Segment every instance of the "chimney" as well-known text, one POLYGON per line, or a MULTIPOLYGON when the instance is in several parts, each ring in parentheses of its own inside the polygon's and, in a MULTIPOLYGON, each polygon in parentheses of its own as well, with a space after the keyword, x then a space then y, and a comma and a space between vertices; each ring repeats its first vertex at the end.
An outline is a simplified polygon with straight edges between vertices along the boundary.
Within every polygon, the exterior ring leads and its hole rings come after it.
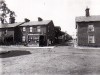
POLYGON ((26 22, 30 22, 30 20, 26 18, 23 20, 26 22))
POLYGON ((44 20, 40 17, 38 17, 38 21, 42 21, 44 20))
POLYGON ((15 17, 11 17, 10 16, 9 21, 10 24, 15 23, 15 17))
POLYGON ((89 17, 90 15, 88 6, 85 11, 86 11, 86 17, 89 17))

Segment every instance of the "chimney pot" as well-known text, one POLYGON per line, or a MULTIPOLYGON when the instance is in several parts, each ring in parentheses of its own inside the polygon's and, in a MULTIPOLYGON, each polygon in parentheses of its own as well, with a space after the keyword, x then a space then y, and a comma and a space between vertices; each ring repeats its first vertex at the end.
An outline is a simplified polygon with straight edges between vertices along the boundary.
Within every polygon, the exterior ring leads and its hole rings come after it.
POLYGON ((44 20, 40 17, 38 17, 38 21, 42 21, 44 20))
POLYGON ((86 10, 86 17, 89 17, 90 16, 89 9, 90 8, 86 8, 85 12, 86 10))
POLYGON ((15 23, 15 17, 11 17, 10 16, 9 21, 10 24, 15 23))
POLYGON ((26 22, 30 22, 30 20, 26 18, 23 20, 26 22))

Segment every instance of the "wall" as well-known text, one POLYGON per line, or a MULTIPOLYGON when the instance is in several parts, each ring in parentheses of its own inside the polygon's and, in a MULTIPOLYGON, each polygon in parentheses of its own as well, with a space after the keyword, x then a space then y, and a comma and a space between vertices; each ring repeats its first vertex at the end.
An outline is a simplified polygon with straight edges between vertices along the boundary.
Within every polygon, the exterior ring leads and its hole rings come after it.
MULTIPOLYGON (((46 35, 46 25, 32 25, 30 26, 24 26, 26 27, 26 31, 23 31, 23 27, 20 27, 22 34, 22 36, 26 36, 25 37, 27 44, 29 41, 28 37, 29 38, 33 36, 34 37, 38 35, 42 35, 46 35), (37 31, 37 27, 40 26, 40 32, 37 31), (32 32, 30 32, 30 27, 34 27, 33 28, 32 32), (35 30, 33 29, 36 28, 35 30)), ((32 42, 29 43, 32 44, 32 42)), ((39 36, 38 37, 39 40, 39 36)), ((34 41, 33 42, 34 44, 34 41)))
POLYGON ((100 46, 100 22, 81 22, 76 24, 79 26, 77 27, 78 31, 77 30, 78 41, 78 45, 81 46, 100 46), (93 44, 89 44, 88 41, 88 35, 91 34, 95 36, 95 43, 93 44), (90 24, 94 25, 94 32, 89 33, 87 30, 88 30, 88 25, 92 25, 90 24))

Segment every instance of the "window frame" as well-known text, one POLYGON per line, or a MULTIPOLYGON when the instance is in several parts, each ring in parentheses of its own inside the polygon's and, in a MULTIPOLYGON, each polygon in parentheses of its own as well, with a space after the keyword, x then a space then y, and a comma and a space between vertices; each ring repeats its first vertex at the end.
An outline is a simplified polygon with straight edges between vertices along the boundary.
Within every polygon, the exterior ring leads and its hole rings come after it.
POLYGON ((29 31, 32 32, 33 32, 33 27, 29 27, 29 31))
POLYGON ((37 32, 41 32, 41 26, 37 26, 37 32))
POLYGON ((89 44, 92 43, 90 44, 95 43, 95 36, 93 35, 88 35, 88 42, 89 44))
POLYGON ((26 27, 23 27, 23 31, 26 31, 26 27))
POLYGON ((88 24, 88 32, 94 32, 94 25, 90 24, 89 26, 88 24))

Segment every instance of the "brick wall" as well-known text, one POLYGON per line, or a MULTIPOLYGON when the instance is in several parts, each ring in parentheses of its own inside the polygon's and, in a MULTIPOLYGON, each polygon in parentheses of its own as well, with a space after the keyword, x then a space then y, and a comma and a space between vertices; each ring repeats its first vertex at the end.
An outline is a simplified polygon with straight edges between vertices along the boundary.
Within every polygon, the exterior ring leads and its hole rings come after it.
POLYGON ((80 22, 82 23, 77 23, 78 27, 77 26, 78 32, 77 31, 78 40, 78 45, 81 46, 100 46, 100 22, 80 22), (88 35, 92 35, 91 34, 95 36, 95 43, 93 44, 89 44, 88 41, 88 35), (94 32, 88 32, 88 25, 92 25, 90 24, 94 25, 94 32))

